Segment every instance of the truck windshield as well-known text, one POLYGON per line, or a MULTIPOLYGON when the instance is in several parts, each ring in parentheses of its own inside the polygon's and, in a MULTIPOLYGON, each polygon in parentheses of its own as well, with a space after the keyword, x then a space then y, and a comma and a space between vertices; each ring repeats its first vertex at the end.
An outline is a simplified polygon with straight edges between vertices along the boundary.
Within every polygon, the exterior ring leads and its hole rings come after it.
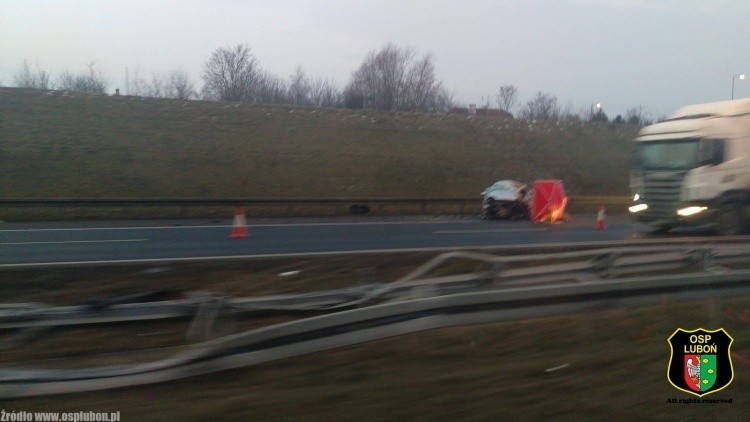
POLYGON ((687 139, 676 139, 660 141, 639 142, 637 149, 637 162, 642 169, 667 169, 671 170, 686 169, 691 169, 699 166, 699 151, 700 143, 698 138, 689 138, 687 139))

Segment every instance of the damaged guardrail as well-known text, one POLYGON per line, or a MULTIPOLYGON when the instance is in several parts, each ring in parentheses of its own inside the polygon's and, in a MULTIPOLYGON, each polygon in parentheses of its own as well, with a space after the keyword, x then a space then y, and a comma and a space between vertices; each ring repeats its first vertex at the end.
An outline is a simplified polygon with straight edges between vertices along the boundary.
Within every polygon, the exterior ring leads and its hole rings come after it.
POLYGON ((181 301, 113 305, 107 309, 92 310, 17 306, 3 308, 0 318, 3 330, 39 329, 45 325, 101 323, 102 314, 113 313, 105 322, 133 321, 132 311, 144 319, 194 316, 189 331, 207 330, 219 313, 251 313, 260 309, 290 312, 313 310, 322 314, 210 340, 190 346, 173 357, 149 363, 72 369, 0 369, 0 397, 7 398, 95 390, 161 382, 240 367, 428 329, 533 317, 600 308, 604 306, 641 304, 659 300, 666 294, 681 298, 702 298, 714 296, 747 294, 750 290, 750 269, 729 269, 727 265, 742 266, 750 262, 750 245, 735 244, 721 246, 625 248, 513 257, 503 257, 471 252, 453 252, 440 255, 408 275, 392 283, 311 294, 239 299, 204 294, 181 301), (429 274, 452 259, 466 259, 482 265, 476 272, 429 278, 429 274), (672 273, 654 275, 658 270, 672 273))
MULTIPOLYGON (((389 300, 407 295, 414 291, 423 292, 429 286, 431 294, 440 295, 456 293, 477 288, 478 283, 492 282, 494 287, 511 286, 617 277, 626 275, 659 271, 693 270, 708 271, 718 265, 746 262, 750 262, 750 247, 742 244, 728 244, 716 246, 643 246, 517 256, 496 256, 481 252, 458 251, 441 254, 399 280, 386 284, 369 284, 343 289, 306 293, 247 298, 223 298, 224 311, 242 314, 274 311, 280 313, 327 312, 360 306, 384 297, 389 300), (449 276, 426 278, 429 274, 452 260, 474 261, 484 267, 474 272, 449 276)), ((216 300, 216 294, 205 292, 192 292, 188 298, 181 300, 139 303, 117 303, 141 297, 145 294, 107 300, 99 299, 85 305, 62 307, 48 307, 32 304, 0 305, 0 330, 42 326, 59 326, 81 324, 93 324, 191 317, 204 302, 216 300)))

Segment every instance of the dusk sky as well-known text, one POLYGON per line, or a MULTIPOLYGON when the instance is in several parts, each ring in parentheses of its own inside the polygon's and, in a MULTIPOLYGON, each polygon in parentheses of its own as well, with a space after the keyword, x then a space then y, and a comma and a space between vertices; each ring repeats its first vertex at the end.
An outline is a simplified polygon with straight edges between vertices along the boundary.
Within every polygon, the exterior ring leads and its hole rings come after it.
POLYGON ((199 89, 202 65, 215 48, 248 43, 264 69, 287 78, 299 63, 309 75, 331 77, 341 89, 368 53, 390 43, 434 55, 437 76, 460 102, 481 104, 488 95, 493 99, 500 85, 516 84, 523 103, 539 91, 557 96, 560 107, 572 106, 574 112, 599 102, 610 117, 625 113, 628 108, 642 104, 653 117, 667 115, 682 105, 730 99, 734 74, 748 73, 746 80, 735 79, 735 97, 750 97, 750 0, 429 0, 219 0, 77 1, 0 0, 0 85, 13 86, 13 77, 25 60, 57 76, 63 71, 82 72, 92 60, 108 81, 111 92, 118 87, 124 93, 126 69, 148 79, 180 68, 188 73, 199 89))

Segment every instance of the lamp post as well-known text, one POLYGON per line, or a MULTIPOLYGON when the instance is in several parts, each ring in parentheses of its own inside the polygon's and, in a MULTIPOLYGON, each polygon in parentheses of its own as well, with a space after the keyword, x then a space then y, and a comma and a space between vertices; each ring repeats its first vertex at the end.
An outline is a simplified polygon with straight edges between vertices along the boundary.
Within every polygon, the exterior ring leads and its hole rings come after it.
POLYGON ((592 106, 591 113, 591 120, 595 122, 598 121, 601 116, 602 110, 602 104, 600 103, 596 103, 596 104, 592 106))
POLYGON ((731 99, 734 99, 734 91, 735 79, 740 78, 738 79, 744 80, 746 75, 744 74, 740 74, 738 75, 734 75, 732 79, 732 94, 731 99))

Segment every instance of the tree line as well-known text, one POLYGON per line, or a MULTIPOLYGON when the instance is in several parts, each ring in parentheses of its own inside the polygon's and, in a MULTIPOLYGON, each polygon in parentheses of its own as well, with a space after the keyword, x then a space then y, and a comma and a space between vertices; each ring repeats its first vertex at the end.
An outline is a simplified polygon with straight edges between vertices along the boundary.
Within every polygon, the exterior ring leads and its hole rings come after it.
MULTIPOLYGON (((153 74, 150 79, 142 78, 136 69, 132 76, 128 75, 126 94, 135 96, 148 97, 245 102, 260 104, 286 104, 321 107, 438 113, 444 113, 463 107, 454 100, 454 92, 446 88, 436 75, 434 57, 430 54, 419 56, 413 48, 402 48, 390 42, 380 49, 371 51, 355 71, 346 85, 341 89, 330 79, 323 77, 310 77, 299 64, 291 76, 283 78, 264 70, 248 44, 217 48, 204 62, 201 73, 202 87, 199 91, 185 71, 176 69, 163 76, 153 74)), ((555 95, 539 91, 525 103, 521 103, 516 85, 501 85, 494 96, 497 108, 517 117, 530 120, 578 120, 606 122, 610 121, 602 108, 593 106, 575 111, 571 103, 561 108, 555 95)), ((110 85, 91 61, 84 71, 76 74, 66 71, 55 78, 47 71, 38 66, 32 67, 25 61, 13 77, 16 87, 48 90, 53 89, 94 94, 106 94, 110 85)), ((625 116, 618 115, 612 122, 642 125, 652 122, 643 105, 628 109, 625 116)), ((493 107, 490 95, 480 107, 488 109, 493 107)))

